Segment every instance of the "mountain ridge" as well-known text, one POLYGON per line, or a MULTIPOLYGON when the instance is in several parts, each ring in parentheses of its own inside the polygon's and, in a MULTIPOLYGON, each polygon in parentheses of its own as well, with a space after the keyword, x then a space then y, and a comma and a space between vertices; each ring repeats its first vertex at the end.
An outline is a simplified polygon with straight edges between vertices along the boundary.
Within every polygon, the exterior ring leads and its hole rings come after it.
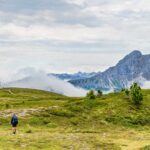
MULTIPOLYGON (((132 83, 135 79, 136 80, 141 77, 146 80, 150 80, 150 54, 146 55, 142 55, 142 53, 138 50, 134 50, 129 54, 127 55, 122 59, 114 66, 109 68, 103 72, 94 76, 90 78, 75 80, 68 81, 71 83, 75 86, 81 87, 85 89, 94 89, 98 90, 99 89, 103 91, 115 90, 119 90, 123 88, 127 88, 129 85, 131 81, 132 83)), ((139 82, 140 86, 141 85, 144 84, 139 82)))
POLYGON ((48 76, 52 76, 51 75, 63 80, 68 81, 78 79, 82 79, 91 77, 97 74, 97 72, 89 72, 91 73, 85 72, 80 72, 79 70, 79 72, 71 74, 67 73, 63 73, 59 74, 53 73, 48 74, 48 76))

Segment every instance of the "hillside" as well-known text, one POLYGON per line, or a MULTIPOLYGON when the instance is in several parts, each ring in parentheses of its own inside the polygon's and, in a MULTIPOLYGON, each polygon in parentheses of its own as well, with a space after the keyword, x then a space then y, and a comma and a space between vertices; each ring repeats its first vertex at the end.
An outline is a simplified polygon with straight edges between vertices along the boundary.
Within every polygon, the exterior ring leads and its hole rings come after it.
POLYGON ((140 108, 136 108, 129 99, 123 92, 108 94, 94 100, 90 100, 86 98, 73 98, 39 90, 11 88, 7 88, 5 89, 0 89, 0 126, 1 124, 0 133, 1 138, 0 141, 0 149, 14 150, 24 149, 26 150, 31 149, 35 150, 39 149, 48 150, 70 150, 74 149, 81 150, 97 150, 101 149, 108 150, 134 150, 143 149, 147 150, 146 147, 150 147, 150 99, 150 90, 143 90, 144 100, 142 105, 140 108), (14 111, 19 117, 19 130, 16 136, 11 135, 10 127, 9 123, 10 117, 14 111))
POLYGON ((130 86, 131 82, 135 81, 139 83, 140 85, 144 87, 144 84, 146 84, 146 82, 150 81, 150 55, 142 55, 142 53, 140 51, 136 50, 126 56, 121 60, 114 66, 109 68, 105 71, 97 74, 94 76, 88 78, 73 80, 72 80, 69 82, 78 87, 81 87, 85 89, 94 89, 98 90, 99 89, 103 91, 119 90, 130 86))

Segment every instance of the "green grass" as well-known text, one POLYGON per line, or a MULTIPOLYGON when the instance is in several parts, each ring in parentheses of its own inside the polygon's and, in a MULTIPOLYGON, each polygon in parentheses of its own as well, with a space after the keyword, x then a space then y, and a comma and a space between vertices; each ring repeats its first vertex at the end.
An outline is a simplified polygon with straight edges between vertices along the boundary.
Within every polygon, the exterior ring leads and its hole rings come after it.
POLYGON ((148 149, 150 142, 150 90, 143 90, 144 99, 142 105, 137 108, 127 96, 123 92, 117 93, 112 93, 92 100, 85 98, 68 97, 57 94, 38 90, 28 89, 10 88, 6 89, 0 89, 0 149, 8 150, 15 149, 17 150, 22 149, 37 150, 35 149, 52 150, 69 150, 73 149, 78 150, 82 149, 87 150, 97 150, 101 149, 108 150, 118 150, 122 149, 125 150, 148 149), (19 117, 18 133, 14 137, 11 133, 10 119, 12 113, 16 113, 19 117))

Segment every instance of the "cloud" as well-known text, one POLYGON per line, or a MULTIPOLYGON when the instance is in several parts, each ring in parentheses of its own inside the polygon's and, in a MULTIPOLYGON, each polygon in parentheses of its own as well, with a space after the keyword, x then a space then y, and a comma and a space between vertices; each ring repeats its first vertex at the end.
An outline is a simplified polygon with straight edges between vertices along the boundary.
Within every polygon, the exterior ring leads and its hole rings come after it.
POLYGON ((27 27, 19 26, 18 26, 14 24, 6 24, 8 25, 4 25, 0 26, 0 33, 3 35, 8 35, 8 39, 14 39, 14 38, 19 40, 20 38, 26 40, 39 40, 43 39, 48 40, 54 40, 73 41, 79 41, 88 42, 100 39, 110 39, 110 37, 113 33, 114 35, 114 40, 119 38, 120 37, 118 32, 112 28, 110 27, 106 27, 102 28, 96 27, 91 29, 90 27, 86 27, 82 25, 66 25, 61 27, 61 28, 58 26, 54 26, 50 27, 46 26, 39 25, 41 26, 36 25, 32 26, 32 25, 27 27))
POLYGON ((141 87, 144 89, 150 89, 150 81, 145 81, 144 85, 141 87))
POLYGON ((139 49, 147 53, 149 52, 150 24, 149 18, 150 18, 149 0, 143 0, 139 1, 135 0, 112 0, 114 1, 106 0, 41 0, 31 0, 27 1, 13 0, 0 0, 0 62, 1 62, 0 66, 1 74, 5 73, 8 67, 9 72, 13 72, 18 69, 30 66, 38 68, 42 67, 48 71, 48 64, 53 64, 53 67, 50 66, 50 71, 62 71, 69 70, 74 72, 83 69, 83 71, 92 71, 103 69, 105 64, 105 69, 110 66, 111 66, 120 58, 120 54, 124 55, 135 49, 139 49), (83 54, 82 57, 83 61, 80 61, 81 57, 73 57, 74 53, 83 54), (96 57, 96 54, 92 54, 92 58, 88 53, 90 52, 97 53, 100 58, 96 57), (115 60, 109 60, 106 58, 111 58, 112 52, 115 60), (71 53, 71 62, 66 53, 71 53), (104 51, 107 55, 102 58, 104 51), (68 68, 66 64, 70 65, 68 68), (98 59, 98 61, 94 60, 98 59))
MULTIPOLYGON (((107 68, 116 64, 118 60, 134 49, 139 49, 148 54, 150 45, 149 41, 150 35, 149 36, 150 28, 150 13, 149 0, 143 0, 139 1, 135 0, 82 0, 28 0, 24 1, 18 0, 0 0, 0 77, 0 81, 11 81, 16 78, 21 79, 27 76, 27 72, 32 72, 32 69, 26 70, 26 72, 17 74, 19 69, 28 67, 45 70, 47 72, 71 72, 84 71, 88 72, 93 71, 102 71, 107 68)), ((36 83, 38 79, 43 87, 40 88, 45 88, 46 81, 49 81, 52 86, 51 79, 49 79, 44 75, 38 76, 39 73, 36 73, 37 78, 29 82, 30 86, 34 87, 32 83, 36 83), (44 85, 42 85, 43 79, 44 81, 44 85)), ((69 89, 76 90, 71 88, 67 85, 69 89)), ((61 86, 62 89, 67 86, 61 86)), ((62 92, 60 88, 58 92, 62 92)))
POLYGON ((142 74, 136 78, 132 81, 131 80, 128 84, 128 88, 130 88, 130 87, 134 82, 139 84, 140 85, 142 89, 149 89, 150 87, 150 81, 145 79, 142 75, 142 74))
POLYGON ((59 93, 68 96, 74 96, 78 97, 81 96, 85 96, 87 91, 80 88, 77 88, 72 85, 69 83, 65 81, 60 80, 53 76, 49 76, 43 71, 36 71, 35 69, 31 68, 26 68, 21 70, 16 74, 14 75, 14 79, 16 80, 13 80, 10 82, 3 84, 2 85, 2 86, 7 87, 13 87, 26 88, 30 88, 43 90, 50 91, 57 93, 59 93))
MULTIPOLYGON (((149 12, 148 1, 140 1, 138 2, 134 0, 132 1, 120 1, 116 0, 114 1, 106 0, 108 1, 99 0, 101 1, 96 0, 92 1, 90 0, 84 1, 86 0, 77 1, 79 0, 60 0, 56 2, 50 0, 38 1, 33 0, 21 3, 17 0, 12 0, 8 5, 8 1, 3 1, 2 5, 0 6, 1 10, 0 15, 1 16, 0 27, 1 31, 0 31, 2 39, 9 40, 15 39, 20 40, 26 39, 27 40, 37 40, 41 39, 48 40, 63 40, 67 42, 71 41, 77 41, 84 42, 105 40, 107 42, 118 40, 118 46, 120 41, 124 41, 126 46, 125 48, 129 46, 128 42, 132 41, 132 48, 134 45, 138 45, 139 41, 146 40, 145 35, 149 37, 148 33, 146 32, 150 30, 149 25, 149 12), (20 10, 19 13, 14 10, 20 10), (81 6, 83 7, 77 7, 77 5, 81 6), (9 6, 8 8, 5 6, 9 6)), ((146 41, 145 45, 147 45, 146 41)))
POLYGON ((86 2, 86 0, 66 0, 67 3, 73 4, 81 6, 85 6, 84 5, 86 2))

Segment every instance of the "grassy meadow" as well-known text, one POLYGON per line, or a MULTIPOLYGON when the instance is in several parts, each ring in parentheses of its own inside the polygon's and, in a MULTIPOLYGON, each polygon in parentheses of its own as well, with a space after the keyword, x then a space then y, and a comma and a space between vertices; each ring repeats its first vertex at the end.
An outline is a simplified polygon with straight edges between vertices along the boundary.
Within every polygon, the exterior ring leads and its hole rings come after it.
POLYGON ((150 90, 142 90, 144 98, 141 106, 137 108, 132 102, 130 98, 123 92, 107 94, 93 100, 86 98, 82 98, 68 97, 53 93, 37 90, 28 89, 10 88, 0 89, 0 150, 71 150, 150 150, 150 90), (19 118, 19 124, 17 134, 13 136, 11 129, 10 120, 12 113, 16 113, 19 118))

